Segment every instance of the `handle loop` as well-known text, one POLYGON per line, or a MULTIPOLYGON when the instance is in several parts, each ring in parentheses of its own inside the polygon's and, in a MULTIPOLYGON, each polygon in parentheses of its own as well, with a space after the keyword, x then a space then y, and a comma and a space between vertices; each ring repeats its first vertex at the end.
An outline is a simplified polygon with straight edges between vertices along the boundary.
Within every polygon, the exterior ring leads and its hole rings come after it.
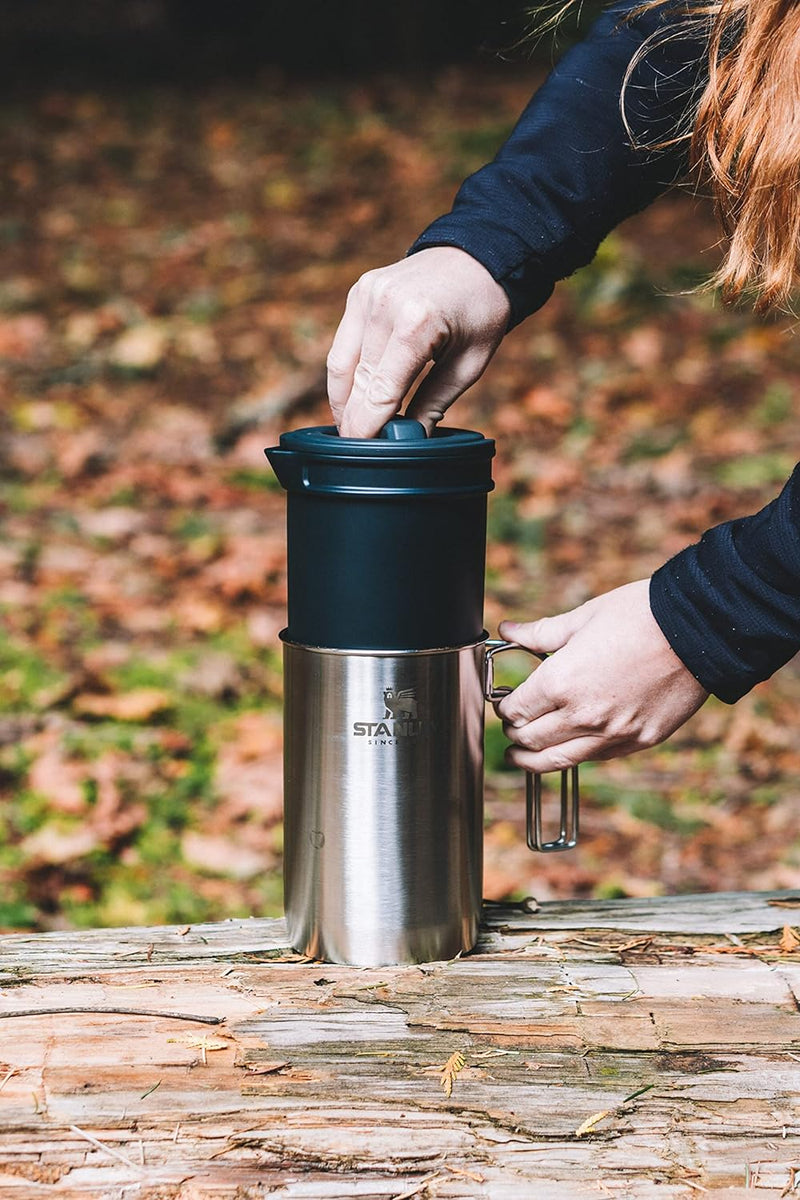
MULTIPOLYGON (((546 852, 562 851, 574 848, 577 844, 579 833, 579 778, 577 766, 561 771, 560 800, 560 820, 559 837, 550 841, 544 841, 542 835, 542 775, 536 772, 526 772, 526 838, 528 847, 533 851, 546 852)), ((513 689, 506 686, 496 687, 494 683, 494 656, 509 650, 520 650, 544 661, 545 656, 513 642, 491 639, 486 644, 484 694, 487 701, 495 702, 509 694, 513 689)))

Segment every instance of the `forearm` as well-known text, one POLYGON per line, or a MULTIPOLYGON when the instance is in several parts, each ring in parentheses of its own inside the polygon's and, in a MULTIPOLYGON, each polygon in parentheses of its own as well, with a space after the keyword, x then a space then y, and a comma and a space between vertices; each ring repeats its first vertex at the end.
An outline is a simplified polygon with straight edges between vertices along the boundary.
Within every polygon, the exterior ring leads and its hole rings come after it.
POLYGON ((426 228, 409 253, 437 244, 458 246, 482 263, 507 292, 511 305, 510 328, 546 302, 556 281, 590 261, 604 236, 625 217, 647 205, 686 170, 687 141, 682 140, 658 151, 652 147, 685 129, 705 63, 706 42, 686 32, 650 49, 626 86, 626 114, 638 144, 633 146, 620 111, 620 98, 630 61, 645 41, 670 21, 662 8, 626 22, 623 16, 637 5, 625 0, 599 18, 585 41, 566 54, 533 98, 495 160, 467 179, 457 194, 452 211, 426 228))
POLYGON ((771 675, 800 650, 800 464, 777 499, 755 515, 717 526, 658 570, 650 583, 651 611, 673 650, 706 689, 730 704, 771 675))

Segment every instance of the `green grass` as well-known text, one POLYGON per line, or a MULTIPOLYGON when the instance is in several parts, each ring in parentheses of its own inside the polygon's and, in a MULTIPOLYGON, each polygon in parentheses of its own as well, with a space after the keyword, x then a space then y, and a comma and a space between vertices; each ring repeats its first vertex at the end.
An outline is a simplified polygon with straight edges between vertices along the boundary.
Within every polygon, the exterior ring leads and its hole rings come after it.
POLYGON ((0 927, 11 929, 27 929, 35 926, 38 915, 35 906, 25 898, 21 885, 15 882, 8 883, 3 880, 0 873, 0 927))
POLYGON ((226 481, 236 486, 252 490, 276 492, 281 491, 281 486, 274 473, 265 460, 264 468, 239 468, 229 473, 226 477, 226 481))
POLYGON ((648 313, 660 310, 667 300, 657 289, 644 262, 631 253, 630 247, 620 235, 612 233, 602 243, 593 261, 565 281, 564 285, 570 293, 578 318, 596 323, 627 326, 642 319, 648 313))
MULTIPOLYGON (((581 793, 590 803, 598 808, 625 809, 638 820, 667 832, 688 835, 708 826, 708 822, 694 812, 696 806, 724 800, 724 794, 697 793, 683 780, 679 796, 668 790, 658 791, 654 789, 621 786, 607 778, 607 768, 601 763, 586 763, 581 766, 581 793)), ((673 751, 667 746, 660 751, 664 755, 670 755, 673 751)))
POLYGON ((15 638, 3 636, 0 630, 0 712, 11 713, 29 712, 37 707, 36 698, 40 693, 61 683, 65 677, 64 673, 50 663, 42 654, 15 638))
POLYGON ((664 425, 636 432, 623 452, 623 462, 628 463, 653 459, 664 456, 687 440, 686 430, 678 426, 664 425))
POLYGON ((516 499, 511 494, 496 494, 491 499, 488 512, 488 538, 490 542, 510 543, 532 552, 540 551, 544 547, 546 524, 542 519, 526 519, 519 516, 516 499))
POLYGON ((468 128, 452 129, 439 137, 437 149, 443 163, 445 176, 449 182, 459 183, 467 176, 492 159, 510 132, 512 122, 492 120, 468 128))
POLYGON ((768 427, 779 425, 791 415, 793 407, 793 391, 784 381, 774 381, 768 385, 761 399, 752 411, 752 417, 755 422, 763 427, 768 427))
POLYGON ((509 746, 509 742, 504 735, 501 722, 493 713, 487 711, 487 720, 484 743, 485 749, 485 769, 488 774, 506 771, 512 771, 516 769, 505 761, 505 753, 509 746))
POLYGON ((730 460, 719 465, 714 472, 715 479, 725 486, 737 489, 759 488, 766 486, 782 484, 791 473, 795 464, 795 457, 779 450, 765 453, 746 456, 730 460))

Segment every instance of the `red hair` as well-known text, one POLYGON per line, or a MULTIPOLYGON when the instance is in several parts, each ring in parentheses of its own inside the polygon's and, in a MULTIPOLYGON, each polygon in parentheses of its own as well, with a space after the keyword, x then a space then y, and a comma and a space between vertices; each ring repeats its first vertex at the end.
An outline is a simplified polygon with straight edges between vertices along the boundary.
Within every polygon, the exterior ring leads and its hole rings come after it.
MULTIPOLYGON (((711 282, 719 286, 725 300, 734 301, 750 295, 758 311, 787 306, 800 271, 800 0, 643 0, 631 17, 660 6, 676 18, 667 33, 659 32, 646 42, 629 67, 627 78, 656 41, 679 35, 681 27, 705 33, 708 39, 708 81, 696 107, 691 135, 676 129, 675 137, 690 137, 690 159, 697 181, 709 184, 726 243, 725 256, 711 282)), ((566 0, 548 26, 578 0, 566 0)))
MULTIPOLYGON (((725 258, 713 278, 728 301, 750 294, 758 310, 787 305, 800 268, 800 2, 796 0, 692 0, 681 6, 689 20, 707 22, 709 29, 709 78, 698 105, 691 140, 691 162, 702 178, 709 182, 727 244, 725 258)), ((669 0, 652 0, 642 8, 664 4, 669 0)))

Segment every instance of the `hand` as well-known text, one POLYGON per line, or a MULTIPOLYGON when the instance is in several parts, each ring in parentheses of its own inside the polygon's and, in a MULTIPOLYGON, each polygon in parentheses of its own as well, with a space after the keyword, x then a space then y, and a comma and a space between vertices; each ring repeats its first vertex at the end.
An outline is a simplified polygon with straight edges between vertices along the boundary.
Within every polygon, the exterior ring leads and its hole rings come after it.
POLYGON ((509 760, 523 769, 539 772, 561 770, 587 760, 624 756, 655 745, 667 738, 702 705, 709 695, 673 652, 652 615, 649 602, 649 580, 641 580, 602 595, 565 614, 524 624, 502 622, 500 635, 536 652, 553 653, 518 687, 495 706, 513 747, 508 753, 509 760))
POLYGON ((444 246, 428 248, 389 266, 365 273, 350 291, 345 312, 328 355, 328 394, 333 415, 343 437, 374 437, 388 420, 397 414, 408 391, 428 362, 435 363, 417 390, 406 414, 424 423, 429 434, 451 403, 480 377, 506 331, 511 307, 506 293, 479 262, 458 248, 444 246))

